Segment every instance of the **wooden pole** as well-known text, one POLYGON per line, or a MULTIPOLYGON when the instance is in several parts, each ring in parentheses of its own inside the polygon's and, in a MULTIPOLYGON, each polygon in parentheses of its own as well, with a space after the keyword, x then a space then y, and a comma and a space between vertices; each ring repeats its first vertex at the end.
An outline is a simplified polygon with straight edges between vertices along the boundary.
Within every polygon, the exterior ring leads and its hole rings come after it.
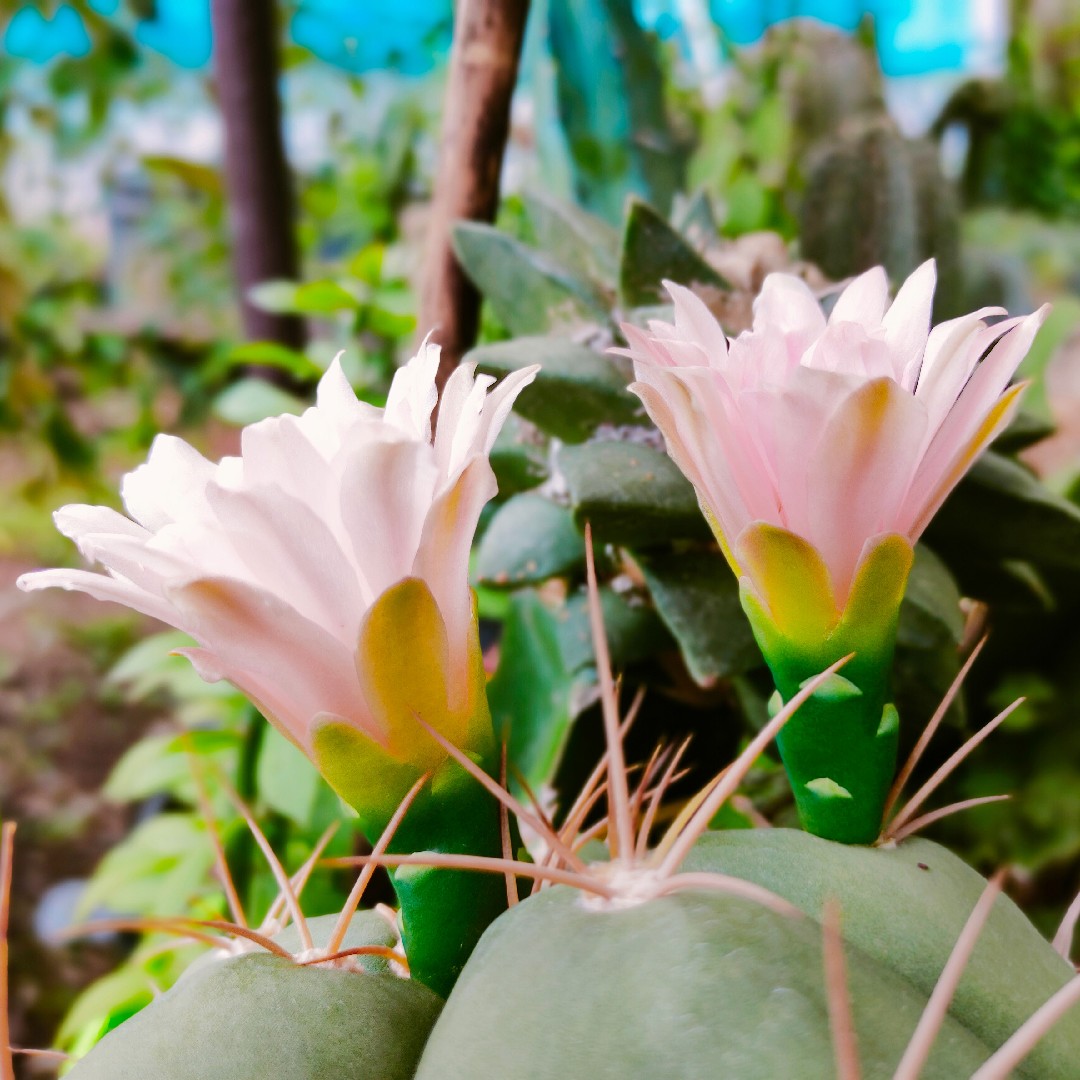
POLYGON ((261 282, 278 278, 297 279, 299 271, 291 181, 282 138, 275 0, 213 0, 211 8, 215 81, 224 127, 225 183, 233 242, 233 263, 238 286, 245 336, 250 340, 269 340, 302 349, 306 333, 299 317, 262 311, 248 301, 248 289, 261 282))
POLYGON ((443 350, 438 379, 440 389, 476 338, 481 298, 458 264, 451 247, 451 229, 458 219, 493 222, 498 204, 500 175, 509 126, 511 100, 516 81, 529 0, 458 0, 442 128, 440 153, 432 206, 418 324, 420 338, 431 329, 443 350))

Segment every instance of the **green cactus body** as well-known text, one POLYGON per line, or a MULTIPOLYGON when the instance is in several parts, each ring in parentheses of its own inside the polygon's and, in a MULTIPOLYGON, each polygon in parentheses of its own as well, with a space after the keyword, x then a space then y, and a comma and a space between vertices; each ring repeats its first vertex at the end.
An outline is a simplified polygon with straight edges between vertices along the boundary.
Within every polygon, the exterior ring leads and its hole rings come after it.
POLYGON ((852 119, 834 135, 817 142, 809 163, 800 219, 801 253, 836 281, 883 264, 894 280, 902 280, 927 258, 935 257, 939 265, 939 286, 936 293, 935 320, 956 316, 963 303, 959 247, 959 208, 956 193, 941 172, 936 146, 926 141, 905 139, 886 115, 852 119))
MULTIPOLYGON (((824 974, 822 929, 812 920, 782 915, 749 900, 711 892, 689 891, 600 910, 579 891, 557 885, 536 895, 500 917, 487 931, 465 969, 434 1030, 417 1071, 417 1080, 617 1080, 696 1080, 706 1077, 771 1080, 796 1074, 803 1080, 832 1080, 836 1073, 824 974)), ((851 945, 844 950, 864 1078, 891 1077, 925 1004, 925 995, 883 964, 851 945)), ((950 1080, 971 1075, 990 1054, 989 1047, 953 1018, 947 1018, 922 1076, 950 1080)))
MULTIPOLYGON (((364 971, 302 965, 259 950, 222 960, 208 955, 191 967, 174 987, 108 1035, 67 1074, 74 1080, 262 1080, 278 1076, 296 1080, 410 1080, 442 1001, 423 985, 389 973, 386 958, 375 956, 349 958, 364 971)), ((380 916, 369 912, 355 915, 341 949, 395 944, 394 932, 380 916)), ((326 945, 338 918, 329 915, 308 921, 316 947, 326 945)), ((299 935, 292 926, 274 939, 287 948, 299 949, 299 935)))
POLYGON ((806 189, 802 208, 800 233, 802 254, 836 281, 877 265, 884 265, 892 278, 900 280, 920 262, 917 195, 909 158, 909 144, 886 117, 854 122, 817 146, 808 167, 806 189))
MULTIPOLYGON (((950 851, 924 839, 910 839, 895 847, 868 848, 837 844, 797 830, 770 829, 706 833, 698 842, 683 868, 728 874, 759 884, 788 900, 815 919, 820 919, 826 898, 834 896, 841 905, 843 934, 848 945, 887 967, 922 995, 929 995, 964 924, 986 884, 983 878, 950 851)), ((998 898, 950 1005, 950 1016, 995 1049, 1074 975, 1072 967, 1056 953, 1008 897, 998 898)), ((1017 1075, 1045 1080, 1070 1080, 1077 1076, 1080 1059, 1080 1010, 1073 1009, 1049 1033, 1026 1060, 1017 1075)))
MULTIPOLYGON (((882 76, 873 50, 847 33, 807 20, 773 25, 766 34, 759 55, 759 64, 776 66, 779 83, 802 151, 808 141, 833 133, 841 123, 855 116, 880 114, 885 108, 882 76)), ((750 70, 757 73, 758 64, 750 70)))
POLYGON ((420 984, 388 974, 378 975, 298 965, 277 956, 261 953, 239 956, 202 967, 113 1032, 68 1074, 74 1080, 262 1080, 285 1076, 292 1080, 409 1080, 441 1003, 439 998, 420 984))

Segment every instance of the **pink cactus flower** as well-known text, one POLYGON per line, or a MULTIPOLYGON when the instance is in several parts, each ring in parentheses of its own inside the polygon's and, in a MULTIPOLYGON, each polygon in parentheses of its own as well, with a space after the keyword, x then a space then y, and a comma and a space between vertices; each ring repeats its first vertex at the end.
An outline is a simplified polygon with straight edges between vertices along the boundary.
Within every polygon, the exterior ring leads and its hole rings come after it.
POLYGON ((26 574, 17 583, 25 591, 60 586, 126 605, 189 633, 199 646, 181 650, 206 680, 228 679, 247 695, 284 733, 311 754, 313 726, 330 722, 357 730, 393 757, 409 759, 410 736, 399 729, 400 711, 419 707, 394 696, 442 694, 441 711, 465 728, 473 721, 479 653, 468 573, 469 550, 481 509, 497 489, 487 455, 519 391, 533 379, 536 369, 515 372, 491 390, 493 379, 461 366, 450 376, 432 433, 439 348, 427 343, 395 376, 384 410, 358 401, 336 360, 319 383, 316 405, 300 415, 267 419, 243 429, 241 454, 213 464, 180 438, 162 434, 154 441, 148 460, 124 478, 121 495, 128 516, 103 506, 67 505, 55 513, 56 524, 88 560, 104 565, 106 573, 57 568, 26 574), (404 610, 412 627, 427 627, 431 641, 406 640, 386 627, 404 610), (397 677, 410 663, 426 669, 411 680, 397 677), (432 653, 440 672, 422 663, 432 653))
POLYGON ((651 321, 648 332, 628 324, 624 329, 638 382, 632 386, 665 436, 669 452, 696 488, 699 500, 736 574, 753 576, 753 541, 763 523, 799 537, 814 548, 827 568, 835 610, 842 612, 864 556, 886 535, 899 535, 913 545, 965 471, 1013 417, 1023 386, 1008 386, 1049 309, 987 325, 984 318, 1006 314, 990 307, 929 328, 936 270, 931 260, 912 273, 890 305, 886 275, 880 267, 864 273, 843 290, 828 317, 803 280, 779 273, 769 275, 755 303, 752 328, 730 341, 703 302, 687 288, 668 283, 675 309, 675 324, 651 321))

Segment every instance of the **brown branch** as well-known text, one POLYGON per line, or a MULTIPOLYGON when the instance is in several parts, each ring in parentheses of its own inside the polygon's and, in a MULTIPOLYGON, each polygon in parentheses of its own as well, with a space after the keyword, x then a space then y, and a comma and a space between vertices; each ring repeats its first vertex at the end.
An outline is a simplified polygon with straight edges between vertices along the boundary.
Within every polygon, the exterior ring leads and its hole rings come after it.
POLYGON ((298 279, 299 262, 294 229, 294 210, 291 182, 282 138, 275 0, 213 0, 211 7, 215 82, 224 128, 224 172, 233 244, 233 264, 239 290, 245 336, 250 340, 270 340, 301 349, 306 336, 300 318, 260 310, 247 299, 250 287, 271 279, 298 279))
POLYGON ((438 378, 440 389, 463 355, 475 342, 479 315, 480 295, 457 263, 451 244, 452 227, 458 219, 493 222, 498 204, 500 172, 509 128, 510 104, 516 80, 529 0, 458 0, 442 128, 440 154, 432 206, 418 324, 420 337, 432 330, 443 351, 438 378))

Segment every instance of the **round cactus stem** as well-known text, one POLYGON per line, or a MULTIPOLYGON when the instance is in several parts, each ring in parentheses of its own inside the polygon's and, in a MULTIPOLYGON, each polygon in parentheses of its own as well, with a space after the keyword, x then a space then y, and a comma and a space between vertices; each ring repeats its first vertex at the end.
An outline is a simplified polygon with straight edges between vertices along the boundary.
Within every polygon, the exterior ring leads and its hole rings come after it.
POLYGON ((864 693, 853 681, 838 674, 804 704, 777 737, 780 754, 792 784, 800 819, 807 831, 839 843, 872 844, 881 832, 884 805, 895 771, 899 726, 897 710, 878 693, 864 693))
POLYGON ((872 844, 881 832, 884 810, 896 765, 899 719, 891 700, 890 682, 899 611, 913 557, 909 541, 897 535, 884 536, 867 551, 844 603, 838 609, 830 592, 814 587, 824 579, 817 553, 797 538, 778 535, 785 546, 775 548, 768 570, 763 591, 744 576, 741 585, 741 600, 783 703, 790 701, 808 681, 848 654, 853 658, 814 691, 777 736, 779 751, 792 785, 801 821, 807 831, 824 838, 848 844, 872 844))
MULTIPOLYGON (((506 883, 502 876, 466 870, 402 865, 389 873, 400 904, 403 942, 412 977, 446 998, 483 932, 508 906, 506 883)), ((388 846, 389 854, 432 853, 497 857, 503 854, 498 802, 451 759, 420 794, 388 846)))

